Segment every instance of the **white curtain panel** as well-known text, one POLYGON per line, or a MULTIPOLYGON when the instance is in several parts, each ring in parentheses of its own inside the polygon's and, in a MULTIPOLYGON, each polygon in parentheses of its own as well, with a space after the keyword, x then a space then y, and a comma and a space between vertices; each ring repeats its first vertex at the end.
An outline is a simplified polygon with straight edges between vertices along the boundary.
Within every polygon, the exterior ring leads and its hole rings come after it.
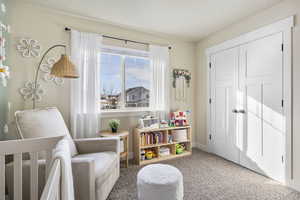
POLYGON ((152 94, 150 98, 151 104, 151 105, 155 105, 154 106, 153 110, 157 112, 158 116, 161 120, 163 119, 167 120, 170 110, 170 75, 169 56, 169 52, 168 47, 157 46, 155 45, 150 45, 149 50, 152 68, 153 70, 153 75, 152 94))
POLYGON ((100 82, 100 55, 102 39, 101 35, 90 33, 85 33, 73 30, 71 32, 71 58, 73 62, 78 70, 79 75, 79 79, 72 80, 71 85, 70 113, 71 115, 71 131, 74 138, 95 137, 100 129, 100 82))

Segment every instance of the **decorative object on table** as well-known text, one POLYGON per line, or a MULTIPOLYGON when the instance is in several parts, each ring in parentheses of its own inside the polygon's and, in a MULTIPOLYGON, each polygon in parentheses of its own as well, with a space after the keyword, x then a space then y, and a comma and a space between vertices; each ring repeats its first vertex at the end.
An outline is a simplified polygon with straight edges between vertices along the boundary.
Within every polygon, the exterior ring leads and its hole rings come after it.
POLYGON ((176 147, 176 154, 180 154, 184 153, 185 149, 185 145, 183 144, 176 144, 175 149, 176 147))
MULTIPOLYGON (((125 158, 125 164, 126 168, 128 167, 129 157, 128 158, 129 154, 129 132, 127 131, 122 130, 116 133, 113 133, 109 131, 101 131, 99 135, 101 136, 99 137, 119 137, 121 142, 121 144, 119 144, 124 146, 122 147, 119 149, 123 149, 123 151, 120 151, 120 158, 125 158)), ((121 160, 120 162, 122 162, 121 160)))
POLYGON ((178 101, 185 101, 187 96, 186 91, 187 93, 186 88, 190 87, 191 74, 188 70, 182 69, 174 69, 173 72, 173 88, 175 88, 175 99, 178 101))
POLYGON ((42 96, 45 92, 44 91, 39 83, 35 83, 31 81, 27 81, 25 84, 25 86, 19 90, 20 94, 22 95, 24 100, 40 101, 42 100, 42 96))
POLYGON ((175 126, 185 126, 189 125, 187 117, 188 112, 184 111, 174 111, 176 112, 172 112, 171 115, 171 119, 172 123, 175 123, 175 126))
POLYGON ((44 72, 44 80, 47 82, 51 81, 55 83, 57 85, 62 85, 64 83, 64 79, 60 77, 56 77, 56 76, 50 74, 51 72, 52 66, 53 68, 54 63, 56 63, 58 59, 51 57, 46 60, 46 63, 43 63, 41 66, 41 71, 44 72))
POLYGON ((29 38, 23 38, 21 39, 20 40, 18 46, 17 44, 17 49, 21 54, 23 57, 28 58, 35 57, 39 57, 40 55, 41 47, 38 42, 39 41, 29 38))
POLYGON ((160 124, 160 128, 168 128, 169 126, 168 122, 165 120, 161 120, 160 124))
POLYGON ((109 127, 110 127, 112 132, 115 133, 117 133, 118 129, 120 125, 120 120, 115 119, 111 119, 110 121, 109 119, 109 127))
POLYGON ((152 129, 159 128, 159 119, 152 115, 148 115, 144 116, 140 119, 139 120, 138 128, 143 129, 152 129))
POLYGON ((66 45, 65 45, 57 44, 59 45, 54 45, 49 48, 43 55, 38 65, 38 67, 36 71, 35 76, 34 82, 27 83, 25 84, 26 88, 24 89, 20 89, 24 92, 19 92, 23 95, 22 93, 25 93, 30 96, 31 93, 32 98, 28 98, 33 101, 33 109, 35 109, 36 105, 36 100, 40 99, 38 95, 36 94, 41 94, 45 93, 40 91, 42 91, 41 86, 38 82, 39 72, 41 70, 41 66, 46 55, 53 49, 60 47, 60 48, 64 48, 65 52, 64 54, 62 54, 59 60, 53 64, 53 66, 51 69, 50 75, 55 76, 53 77, 68 78, 78 78, 79 76, 74 65, 69 59, 66 55, 66 45), (28 93, 28 91, 32 91, 28 93), (30 90, 27 89, 29 88, 30 90))

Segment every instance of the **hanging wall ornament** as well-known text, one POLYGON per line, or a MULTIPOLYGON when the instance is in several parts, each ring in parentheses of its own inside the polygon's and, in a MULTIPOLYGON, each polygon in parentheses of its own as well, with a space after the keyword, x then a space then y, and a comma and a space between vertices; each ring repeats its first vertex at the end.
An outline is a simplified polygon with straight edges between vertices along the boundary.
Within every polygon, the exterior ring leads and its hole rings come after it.
POLYGON ((48 58, 46 62, 47 63, 45 63, 41 65, 41 69, 40 70, 45 73, 44 76, 44 80, 47 82, 53 81, 54 83, 58 85, 62 85, 64 83, 64 79, 59 77, 56 77, 50 74, 51 70, 51 69, 53 65, 57 60, 58 59, 56 59, 52 57, 53 58, 48 58))
POLYGON ((7 86, 7 82, 9 78, 10 73, 9 72, 9 67, 5 66, 0 66, 0 81, 5 88, 7 86))
POLYGON ((0 84, 1 84, 5 87, 7 86, 7 82, 10 76, 9 69, 9 67, 4 65, 4 62, 6 58, 5 43, 6 41, 3 34, 3 31, 7 31, 7 26, 6 26, 1 23, 0 24, 0 84))
POLYGON ((33 81, 29 81, 25 83, 25 87, 20 89, 19 91, 21 95, 22 95, 24 100, 30 100, 41 101, 42 97, 43 93, 44 95, 44 90, 42 89, 40 84, 38 82, 35 87, 35 85, 33 81))
POLYGON ((4 13, 6 13, 6 7, 4 3, 2 3, 1 6, 1 11, 4 13))
POLYGON ((22 56, 28 58, 32 57, 36 57, 40 56, 41 46, 39 45, 37 40, 32 39, 28 39, 22 38, 17 46, 17 50, 21 53, 22 56))

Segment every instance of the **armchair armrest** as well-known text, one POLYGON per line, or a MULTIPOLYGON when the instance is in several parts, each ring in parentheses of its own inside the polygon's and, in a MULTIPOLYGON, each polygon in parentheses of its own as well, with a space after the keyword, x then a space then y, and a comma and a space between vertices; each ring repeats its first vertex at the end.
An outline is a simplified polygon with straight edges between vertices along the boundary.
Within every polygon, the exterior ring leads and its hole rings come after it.
POLYGON ((94 153, 106 151, 110 151, 115 152, 118 154, 120 153, 120 141, 119 137, 107 137, 103 138, 94 138, 76 139, 74 140, 76 147, 80 155, 81 154, 90 153, 94 153))
POLYGON ((77 199, 88 199, 95 200, 95 163, 93 159, 87 158, 76 158, 76 156, 72 158, 72 170, 73 174, 74 186, 75 195, 77 199))
POLYGON ((77 199, 84 199, 95 200, 95 164, 93 159, 89 158, 77 158, 75 157, 77 156, 73 157, 71 161, 72 163, 72 170, 73 174, 74 186, 75 195, 77 199))

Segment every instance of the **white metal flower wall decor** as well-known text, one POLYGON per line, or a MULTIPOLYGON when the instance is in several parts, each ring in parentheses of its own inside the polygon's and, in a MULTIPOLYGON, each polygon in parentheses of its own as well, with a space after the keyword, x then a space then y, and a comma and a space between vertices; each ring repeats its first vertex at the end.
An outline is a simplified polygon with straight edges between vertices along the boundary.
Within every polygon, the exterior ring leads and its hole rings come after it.
POLYGON ((28 58, 32 57, 36 57, 40 56, 41 46, 39 45, 37 40, 31 39, 27 39, 24 38, 20 39, 18 46, 17 44, 17 49, 21 54, 24 57, 28 58))
POLYGON ((23 96, 24 100, 30 100, 41 101, 42 97, 42 96, 44 93, 44 91, 39 83, 36 84, 36 87, 33 81, 29 81, 25 83, 25 87, 20 89, 19 91, 22 96, 23 96))
POLYGON ((53 64, 58 60, 55 58, 51 57, 47 59, 46 63, 45 63, 41 65, 41 69, 40 70, 45 73, 44 76, 44 80, 47 82, 53 81, 54 83, 58 85, 62 85, 64 83, 64 79, 59 77, 56 77, 50 74, 51 70, 51 69, 53 66, 53 64))

